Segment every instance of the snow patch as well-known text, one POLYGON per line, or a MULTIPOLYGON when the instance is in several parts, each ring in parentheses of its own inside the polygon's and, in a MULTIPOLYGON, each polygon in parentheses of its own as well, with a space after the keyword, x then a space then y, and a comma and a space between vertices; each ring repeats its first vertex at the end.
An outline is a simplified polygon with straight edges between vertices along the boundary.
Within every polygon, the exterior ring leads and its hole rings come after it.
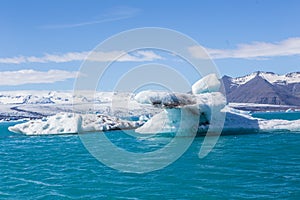
POLYGON ((248 82, 257 76, 259 76, 271 83, 274 84, 279 84, 283 85, 295 83, 300 83, 300 73, 298 72, 291 73, 283 75, 279 75, 271 72, 255 72, 248 75, 231 79, 232 82, 238 85, 242 85, 248 82))

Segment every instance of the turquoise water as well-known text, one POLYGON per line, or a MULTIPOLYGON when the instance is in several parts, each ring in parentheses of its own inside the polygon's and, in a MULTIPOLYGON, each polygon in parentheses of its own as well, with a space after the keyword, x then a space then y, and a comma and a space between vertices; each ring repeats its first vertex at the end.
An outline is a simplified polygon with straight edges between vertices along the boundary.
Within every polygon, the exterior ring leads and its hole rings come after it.
POLYGON ((257 112, 250 114, 254 117, 266 119, 281 119, 292 120, 296 120, 300 118, 299 115, 300 117, 300 112, 257 112))
MULTIPOLYGON (((205 159, 198 159, 198 153, 204 137, 197 137, 186 153, 174 163, 160 170, 144 174, 121 173, 102 164, 89 154, 82 144, 78 135, 58 136, 37 136, 31 137, 10 133, 6 128, 13 123, 0 123, 0 199, 162 199, 292 199, 300 199, 300 133, 281 133, 247 134, 235 136, 222 136, 213 150, 205 159)), ((106 133, 115 144, 134 150, 152 150, 164 145, 169 139, 137 140, 118 131, 106 133)))

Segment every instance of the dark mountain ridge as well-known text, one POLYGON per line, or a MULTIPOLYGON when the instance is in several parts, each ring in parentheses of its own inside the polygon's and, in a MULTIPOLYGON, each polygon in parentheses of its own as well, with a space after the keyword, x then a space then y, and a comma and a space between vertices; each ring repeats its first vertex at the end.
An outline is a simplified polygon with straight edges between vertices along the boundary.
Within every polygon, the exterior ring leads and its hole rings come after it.
POLYGON ((254 73, 241 77, 234 78, 227 76, 223 76, 222 79, 226 93, 227 99, 228 102, 241 103, 274 104, 275 105, 283 105, 300 106, 300 72, 295 72, 284 75, 280 75, 270 72, 254 72, 254 73))

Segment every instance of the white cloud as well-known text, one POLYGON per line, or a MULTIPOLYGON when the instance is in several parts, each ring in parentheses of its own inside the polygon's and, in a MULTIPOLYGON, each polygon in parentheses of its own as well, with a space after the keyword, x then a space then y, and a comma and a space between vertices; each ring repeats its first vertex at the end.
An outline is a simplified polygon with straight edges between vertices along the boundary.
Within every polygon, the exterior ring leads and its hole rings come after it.
POLYGON ((128 54, 128 53, 121 51, 112 51, 110 52, 93 52, 87 57, 87 60, 101 62, 111 61, 126 62, 135 62, 150 61, 163 59, 162 57, 152 51, 138 51, 135 53, 128 54), (120 57, 118 56, 123 55, 120 57))
POLYGON ((140 12, 140 9, 135 8, 126 6, 119 6, 106 11, 105 13, 96 19, 87 21, 74 23, 66 24, 60 24, 46 25, 41 27, 41 28, 50 29, 72 28, 85 26, 90 25, 99 24, 109 22, 117 21, 134 17, 135 16, 140 12))
POLYGON ((4 58, 0 58, 0 63, 9 64, 18 64, 26 62, 26 58, 22 56, 17 56, 19 57, 4 58))
POLYGON ((151 61, 155 60, 164 59, 159 55, 151 51, 138 51, 134 54, 130 54, 122 51, 98 52, 92 52, 90 55, 90 52, 71 52, 63 54, 46 54, 40 57, 32 56, 22 56, 7 58, 0 58, 0 63, 5 64, 12 64, 33 63, 47 63, 52 62, 59 63, 63 63, 75 61, 82 61, 86 59, 88 60, 100 62, 112 61, 123 62, 129 61, 134 62, 151 61), (117 60, 115 60, 120 54, 124 55, 117 60))
MULTIPOLYGON (((259 42, 255 42, 248 44, 239 44, 236 49, 212 49, 208 48, 206 49, 212 58, 217 59, 233 58, 252 59, 264 59, 270 57, 283 56, 287 56, 300 55, 300 37, 294 38, 288 38, 288 39, 273 43, 259 42)), ((192 55, 196 58, 203 58, 202 52, 199 46, 193 46, 188 49, 192 55)))
MULTIPOLYGON (((34 63, 63 63, 77 61, 83 61, 87 59, 91 61, 100 62, 114 61, 119 62, 138 62, 158 60, 162 60, 164 58, 152 51, 148 50, 141 50, 133 53, 129 53, 122 51, 96 52, 90 52, 86 51, 80 52, 70 52, 62 54, 45 54, 39 57, 35 56, 23 56, 0 58, 0 64, 11 64, 34 63), (120 54, 124 55, 116 60, 116 59, 120 54)), ((206 48, 206 49, 210 56, 214 59, 239 58, 246 59, 265 59, 270 57, 283 56, 287 56, 300 55, 300 37, 298 38, 289 38, 285 40, 278 42, 273 43, 259 42, 255 42, 248 44, 240 44, 234 49, 216 49, 206 48)), ((194 46, 187 48, 193 57, 198 58, 205 58, 206 56, 205 51, 199 46, 194 46)))
POLYGON ((30 70, 32 69, 28 70, 10 71, 4 71, 0 72, 0 86, 13 86, 27 84, 49 83, 53 83, 55 82, 62 81, 73 78, 77 78, 78 72, 74 72, 59 70, 40 71, 30 70))

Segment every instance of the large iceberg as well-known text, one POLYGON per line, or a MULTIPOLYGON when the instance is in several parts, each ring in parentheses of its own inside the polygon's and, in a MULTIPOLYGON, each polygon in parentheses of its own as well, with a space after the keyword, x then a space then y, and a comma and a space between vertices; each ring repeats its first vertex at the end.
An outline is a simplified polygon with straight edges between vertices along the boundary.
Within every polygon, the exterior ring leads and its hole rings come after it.
MULTIPOLYGON (((144 134, 153 134, 163 132, 178 132, 176 131, 185 132, 188 136, 190 132, 189 127, 194 127, 194 121, 197 120, 198 131, 207 131, 209 126, 212 121, 213 114, 221 113, 220 111, 226 106, 226 100, 223 94, 219 92, 221 84, 219 80, 215 74, 209 74, 195 83, 192 87, 192 94, 170 93, 162 93, 150 91, 144 91, 136 95, 135 99, 141 103, 148 104, 150 103, 155 106, 159 105, 163 108, 162 112, 154 116, 141 127, 136 129, 136 132, 144 134)), ((219 115, 221 124, 223 125, 224 117, 219 115)))
MULTIPOLYGON (((178 101, 175 102, 183 102, 182 104, 172 104, 172 107, 168 106, 162 106, 163 110, 159 113, 155 115, 141 127, 136 129, 136 132, 141 133, 145 133, 152 134, 162 132, 176 132, 179 127, 186 126, 191 123, 193 118, 198 117, 198 121, 200 126, 209 125, 212 116, 212 112, 220 112, 221 108, 222 110, 226 104, 225 97, 221 93, 217 92, 207 93, 195 95, 189 95, 183 94, 190 99, 183 101, 181 99, 182 95, 176 94, 178 101)), ((147 96, 150 98, 153 93, 151 90, 147 96)), ((188 132, 188 129, 185 130, 188 132)), ((147 92, 143 92, 144 94, 147 92)))

